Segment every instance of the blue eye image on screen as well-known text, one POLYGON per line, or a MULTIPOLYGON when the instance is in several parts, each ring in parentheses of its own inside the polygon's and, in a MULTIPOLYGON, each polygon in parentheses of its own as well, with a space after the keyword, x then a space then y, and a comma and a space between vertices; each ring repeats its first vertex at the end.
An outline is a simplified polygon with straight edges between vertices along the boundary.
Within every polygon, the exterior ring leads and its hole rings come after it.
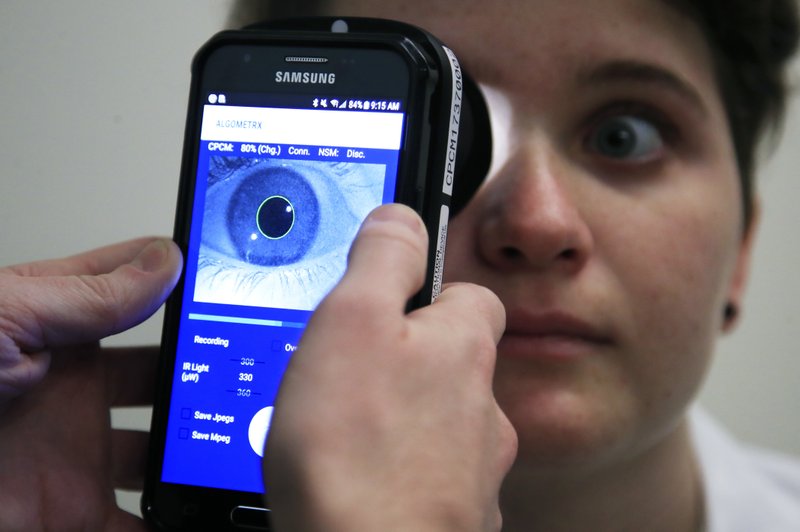
POLYGON ((303 310, 313 310, 344 273, 347 253, 358 228, 367 214, 381 203, 386 167, 378 164, 214 156, 210 158, 194 297, 194 301, 303 310))

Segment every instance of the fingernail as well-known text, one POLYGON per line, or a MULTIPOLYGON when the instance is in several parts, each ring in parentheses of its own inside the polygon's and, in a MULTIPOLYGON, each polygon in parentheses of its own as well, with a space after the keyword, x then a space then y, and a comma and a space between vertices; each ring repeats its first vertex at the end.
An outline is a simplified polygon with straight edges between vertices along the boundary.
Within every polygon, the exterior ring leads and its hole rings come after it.
POLYGON ((416 233, 420 233, 425 231, 424 227, 418 215, 409 207, 398 204, 387 204, 379 207, 371 212, 365 221, 365 224, 374 222, 381 223, 400 223, 410 228, 416 233))
POLYGON ((145 272, 153 272, 158 270, 163 264, 168 254, 167 244, 164 239, 158 239, 153 241, 143 248, 140 252, 131 262, 132 265, 145 272))

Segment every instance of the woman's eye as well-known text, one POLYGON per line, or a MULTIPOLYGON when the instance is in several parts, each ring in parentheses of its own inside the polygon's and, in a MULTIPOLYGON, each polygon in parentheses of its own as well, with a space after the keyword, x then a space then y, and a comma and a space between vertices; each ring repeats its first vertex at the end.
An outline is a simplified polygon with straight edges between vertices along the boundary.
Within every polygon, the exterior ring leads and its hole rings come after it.
POLYGON ((312 310, 343 273, 348 249, 364 217, 382 201, 385 166, 377 164, 351 164, 286 160, 263 160, 211 157, 202 226, 195 301, 312 310))
POLYGON ((592 152, 611 159, 636 162, 645 162, 655 158, 659 155, 664 146, 664 142, 658 127, 650 121, 640 117, 628 115, 618 115, 602 120, 590 133, 588 140, 588 147, 592 152))

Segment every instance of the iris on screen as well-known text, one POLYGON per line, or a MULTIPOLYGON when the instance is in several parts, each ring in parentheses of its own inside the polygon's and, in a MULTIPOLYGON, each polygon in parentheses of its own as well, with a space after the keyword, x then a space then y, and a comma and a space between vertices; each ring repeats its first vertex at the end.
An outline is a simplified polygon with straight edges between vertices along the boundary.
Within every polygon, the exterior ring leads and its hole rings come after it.
POLYGON ((386 165, 274 159, 255 159, 217 156, 211 158, 202 227, 194 301, 312 310, 343 274, 348 250, 358 228, 368 213, 381 202, 386 165))
POLYGON ((305 176, 292 168, 277 166, 257 169, 238 180, 227 206, 227 231, 236 252, 247 263, 264 266, 278 266, 296 262, 306 255, 317 239, 320 228, 320 207, 318 198, 305 176))

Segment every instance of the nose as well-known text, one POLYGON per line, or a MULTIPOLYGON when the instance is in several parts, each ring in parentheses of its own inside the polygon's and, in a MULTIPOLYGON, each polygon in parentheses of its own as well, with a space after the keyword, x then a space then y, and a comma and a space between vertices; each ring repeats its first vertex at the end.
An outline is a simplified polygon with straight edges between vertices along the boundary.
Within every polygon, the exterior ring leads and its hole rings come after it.
POLYGON ((582 214, 581 202, 586 200, 586 191, 579 189, 580 183, 569 175, 575 171, 546 141, 538 141, 518 148, 494 177, 489 180, 482 192, 481 211, 478 229, 478 251, 484 260, 500 271, 511 272, 518 270, 557 271, 570 274, 579 271, 589 258, 593 245, 592 233, 582 214))

